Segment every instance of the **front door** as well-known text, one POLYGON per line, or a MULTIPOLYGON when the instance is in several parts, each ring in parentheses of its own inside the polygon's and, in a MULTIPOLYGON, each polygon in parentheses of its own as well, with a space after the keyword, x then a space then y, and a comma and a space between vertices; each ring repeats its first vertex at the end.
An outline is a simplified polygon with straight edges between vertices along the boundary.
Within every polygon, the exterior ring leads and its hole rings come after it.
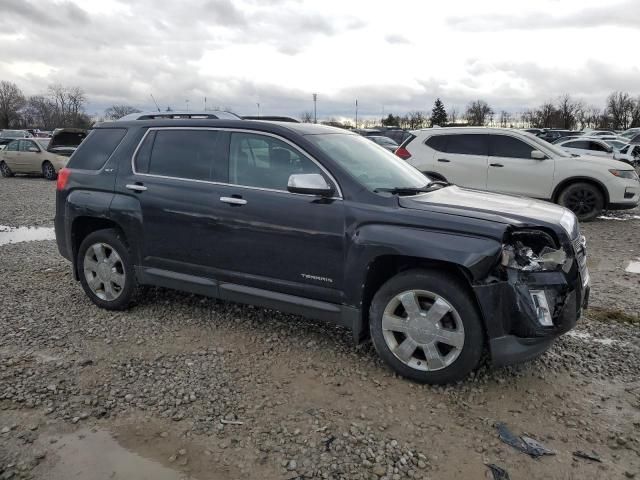
POLYGON ((228 184, 221 186, 221 193, 216 200, 219 207, 217 211, 223 227, 218 240, 220 248, 226 254, 219 257, 221 273, 229 281, 294 295, 298 295, 335 303, 340 303, 343 286, 345 227, 343 200, 338 197, 336 182, 317 163, 288 141, 268 134, 232 132, 230 141, 228 161, 228 184), (294 194, 287 191, 288 176, 297 173, 319 173, 336 188, 335 198, 322 198, 311 195, 294 194))
POLYGON ((514 136, 503 134, 491 134, 489 144, 488 190, 496 192, 525 196, 542 199, 547 199, 551 197, 555 165, 554 158, 538 159, 533 159, 531 153, 536 147, 514 136))

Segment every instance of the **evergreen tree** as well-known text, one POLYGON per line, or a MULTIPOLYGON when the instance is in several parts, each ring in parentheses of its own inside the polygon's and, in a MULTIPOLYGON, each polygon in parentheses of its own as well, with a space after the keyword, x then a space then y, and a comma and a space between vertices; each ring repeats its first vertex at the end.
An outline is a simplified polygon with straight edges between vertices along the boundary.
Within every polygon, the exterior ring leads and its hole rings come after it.
POLYGON ((443 126, 447 124, 447 114, 444 105, 441 100, 437 98, 434 103, 434 104, 430 121, 432 126, 443 126))

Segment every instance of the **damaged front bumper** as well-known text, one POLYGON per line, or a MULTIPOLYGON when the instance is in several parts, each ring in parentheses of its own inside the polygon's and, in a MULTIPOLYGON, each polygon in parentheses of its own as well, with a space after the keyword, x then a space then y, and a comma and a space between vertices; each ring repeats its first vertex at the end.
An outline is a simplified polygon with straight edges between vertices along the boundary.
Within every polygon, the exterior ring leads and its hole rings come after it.
POLYGON ((557 337, 573 328, 580 317, 583 310, 587 308, 590 289, 584 241, 573 242, 569 268, 550 271, 525 271, 508 268, 503 271, 502 279, 494 278, 473 287, 485 320, 485 324, 493 363, 498 366, 522 362, 535 358, 546 351, 557 337))

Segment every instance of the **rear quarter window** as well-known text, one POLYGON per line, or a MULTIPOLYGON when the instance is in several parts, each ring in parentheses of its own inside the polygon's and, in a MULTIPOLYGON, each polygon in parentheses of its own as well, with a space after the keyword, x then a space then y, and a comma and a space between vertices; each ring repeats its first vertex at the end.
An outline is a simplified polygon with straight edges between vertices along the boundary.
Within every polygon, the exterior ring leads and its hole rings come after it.
POLYGON ((102 168, 125 136, 127 130, 122 128, 116 128, 114 129, 98 129, 92 130, 74 153, 69 162, 68 167, 73 168, 89 170, 98 170, 102 168))

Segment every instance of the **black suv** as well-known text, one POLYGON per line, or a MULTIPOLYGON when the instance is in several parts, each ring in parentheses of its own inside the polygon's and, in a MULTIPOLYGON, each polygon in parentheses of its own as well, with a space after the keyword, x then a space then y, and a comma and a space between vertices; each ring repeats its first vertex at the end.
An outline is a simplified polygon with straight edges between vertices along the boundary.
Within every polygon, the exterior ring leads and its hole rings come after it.
POLYGON ((104 309, 126 309, 138 285, 155 285, 295 313, 350 327, 357 342, 370 337, 380 356, 399 374, 422 382, 443 383, 460 380, 477 366, 486 348, 497 365, 530 359, 545 351, 556 337, 574 326, 587 302, 589 286, 584 243, 574 213, 549 203, 470 190, 429 179, 397 157, 357 134, 319 125, 237 120, 153 120, 97 124, 58 176, 55 226, 59 252, 73 263, 73 272, 90 299, 104 309))

